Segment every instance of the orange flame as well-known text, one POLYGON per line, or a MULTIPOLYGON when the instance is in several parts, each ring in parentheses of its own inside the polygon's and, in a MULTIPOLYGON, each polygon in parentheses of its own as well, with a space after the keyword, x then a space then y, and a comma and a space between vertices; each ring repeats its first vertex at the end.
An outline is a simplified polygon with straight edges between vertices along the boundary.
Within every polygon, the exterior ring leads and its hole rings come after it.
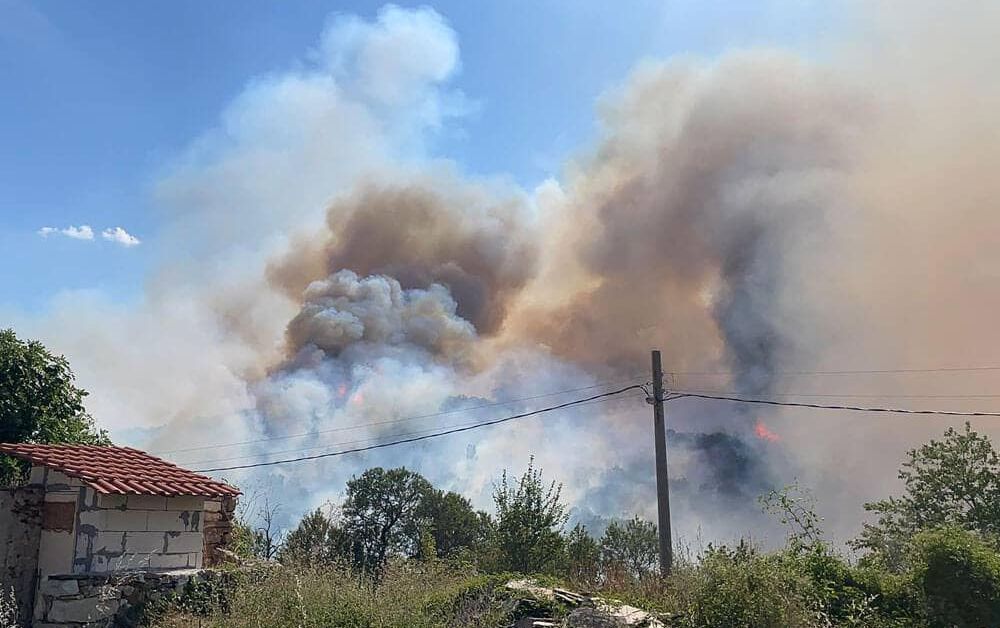
POLYGON ((780 436, 771 430, 763 423, 759 420, 757 420, 754 429, 755 434, 759 439, 771 442, 776 442, 780 441, 780 436))

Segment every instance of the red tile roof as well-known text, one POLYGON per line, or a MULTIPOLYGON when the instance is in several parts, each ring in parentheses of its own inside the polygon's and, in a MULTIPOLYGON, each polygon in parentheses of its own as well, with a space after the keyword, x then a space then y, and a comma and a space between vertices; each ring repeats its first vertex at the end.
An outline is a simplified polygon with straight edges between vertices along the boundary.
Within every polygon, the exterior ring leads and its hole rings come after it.
POLYGON ((0 453, 6 454, 27 460, 36 465, 45 466, 81 480, 101 494, 141 494, 171 496, 204 496, 211 497, 240 495, 240 491, 234 487, 182 468, 134 448, 105 446, 74 445, 0 444, 0 453))

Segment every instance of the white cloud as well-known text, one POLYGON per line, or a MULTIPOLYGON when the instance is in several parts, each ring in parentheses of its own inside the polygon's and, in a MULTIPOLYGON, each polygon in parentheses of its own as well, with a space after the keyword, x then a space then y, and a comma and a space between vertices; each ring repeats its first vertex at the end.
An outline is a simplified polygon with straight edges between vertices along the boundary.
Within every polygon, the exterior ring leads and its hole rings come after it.
POLYGON ((129 233, 123 228, 119 226, 115 226, 117 227, 104 229, 101 234, 104 239, 111 241, 126 247, 132 247, 140 244, 141 242, 137 237, 129 233))
POLYGON ((94 240, 94 234, 93 229, 88 225, 75 226, 71 225, 62 229, 46 226, 41 228, 36 232, 43 237, 47 237, 50 235, 61 235, 75 239, 86 240, 94 240))
MULTIPOLYGON (((53 235, 69 237, 74 239, 91 241, 95 239, 95 232, 91 226, 85 224, 78 226, 71 225, 65 228, 57 228, 49 226, 44 226, 37 231, 38 235, 45 238, 53 235)), ((104 229, 100 234, 103 239, 128 247, 132 247, 140 244, 141 240, 121 227, 117 226, 104 229)))

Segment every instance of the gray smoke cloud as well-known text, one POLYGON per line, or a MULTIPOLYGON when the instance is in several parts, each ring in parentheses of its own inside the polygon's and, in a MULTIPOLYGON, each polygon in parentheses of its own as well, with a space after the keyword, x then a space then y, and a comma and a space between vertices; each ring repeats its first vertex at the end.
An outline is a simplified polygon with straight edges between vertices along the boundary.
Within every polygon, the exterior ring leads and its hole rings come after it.
MULTIPOLYGON (((996 115, 1000 89, 988 76, 999 55, 990 26, 1000 9, 956 2, 947 12, 918 2, 875 8, 851 5, 865 25, 864 42, 849 41, 821 62, 774 50, 732 51, 710 60, 676 59, 642 65, 600 103, 601 131, 592 148, 568 163, 562 176, 531 191, 463 176, 455 166, 427 158, 426 139, 461 110, 462 97, 447 86, 458 64, 457 36, 434 11, 387 7, 371 23, 348 17, 332 23, 303 67, 254 82, 225 112, 218 128, 199 140, 157 188, 162 202, 176 210, 169 229, 189 261, 171 260, 150 283, 147 297, 139 306, 115 306, 69 294, 47 321, 22 326, 67 354, 92 393, 92 412, 131 441, 199 469, 328 452, 485 419, 587 394, 579 391, 521 401, 516 399, 644 378, 650 348, 662 348, 673 389, 700 388, 749 394, 866 394, 872 406, 914 403, 891 394, 979 394, 1000 384, 994 372, 964 378, 798 377, 793 371, 998 363, 1000 355, 990 342, 997 302, 998 180, 989 169, 1000 160, 996 115), (227 445, 191 452, 191 442, 227 445), (488 403, 507 405, 438 414, 488 403), (729 376, 683 375, 719 371, 729 376)), ((858 529, 861 502, 892 491, 895 467, 906 448, 944 429, 944 423, 772 409, 680 400, 668 405, 677 524, 681 535, 723 538, 770 528, 756 512, 755 494, 797 478, 815 489, 834 538, 848 538, 858 529)), ((222 474, 244 484, 266 483, 282 498, 288 520, 338 495, 346 478, 370 465, 406 465, 487 508, 491 484, 503 468, 519 469, 532 453, 549 476, 562 481, 580 520, 655 513, 648 409, 640 395, 525 422, 392 450, 222 474)), ((975 400, 954 399, 948 406, 972 409, 975 400)))

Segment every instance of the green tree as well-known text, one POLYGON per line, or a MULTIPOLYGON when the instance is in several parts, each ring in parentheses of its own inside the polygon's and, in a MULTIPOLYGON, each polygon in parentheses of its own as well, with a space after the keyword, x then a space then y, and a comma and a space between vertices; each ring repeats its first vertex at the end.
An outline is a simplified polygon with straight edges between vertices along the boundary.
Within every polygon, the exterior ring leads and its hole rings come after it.
POLYGON ((346 556, 347 544, 345 535, 319 508, 305 516, 294 530, 287 535, 279 554, 279 561, 307 565, 321 565, 332 564, 346 556))
POLYGON ((869 562, 875 561, 897 572, 906 567, 907 550, 915 534, 922 530, 943 526, 954 526, 978 532, 993 538, 1000 534, 1000 459, 988 437, 978 434, 967 422, 962 432, 949 427, 942 440, 934 440, 908 452, 909 458, 902 466, 898 476, 905 483, 903 496, 866 504, 864 509, 878 514, 878 522, 865 524, 861 536, 853 542, 854 548, 870 550, 869 562))
POLYGON ((566 563, 566 573, 572 579, 594 584, 599 574, 600 548, 598 543, 589 533, 584 525, 577 523, 566 537, 565 547, 566 563))
POLYGON ((931 628, 974 628, 1000 625, 1000 558, 994 548, 975 533, 954 526, 920 532, 914 539, 913 577, 926 602, 926 614, 931 628))
POLYGON ((432 537, 433 545, 436 549, 436 556, 442 558, 452 558, 484 541, 488 528, 484 526, 482 514, 475 511, 468 499, 456 493, 430 489, 424 496, 416 514, 420 528, 432 537))
MULTIPOLYGON (((86 391, 74 385, 75 378, 65 357, 52 354, 39 341, 21 341, 12 329, 0 330, 0 442, 13 443, 73 443, 105 445, 110 444, 106 433, 95 428, 93 420, 86 412, 83 403, 86 391)), ((23 465, 7 456, 0 456, 0 483, 10 483, 23 471, 23 465)))
POLYGON ((344 532, 354 566, 370 576, 377 582, 380 578, 389 559, 395 556, 411 556, 417 554, 420 534, 418 511, 425 498, 432 490, 430 483, 420 475, 404 468, 386 470, 378 467, 367 470, 359 477, 353 477, 347 484, 346 498, 342 508, 344 532))
POLYGON ((562 529, 567 519, 565 506, 560 502, 561 486, 553 482, 546 486, 542 479, 542 471, 534 468, 533 457, 525 472, 518 481, 516 486, 512 486, 505 471, 493 494, 497 515, 495 527, 495 540, 502 569, 523 573, 543 572, 553 566, 563 551, 562 529))
POLYGON ((621 570, 635 578, 642 578, 655 568, 658 562, 658 539, 656 525, 636 516, 624 523, 611 522, 601 540, 601 557, 606 569, 621 570))

